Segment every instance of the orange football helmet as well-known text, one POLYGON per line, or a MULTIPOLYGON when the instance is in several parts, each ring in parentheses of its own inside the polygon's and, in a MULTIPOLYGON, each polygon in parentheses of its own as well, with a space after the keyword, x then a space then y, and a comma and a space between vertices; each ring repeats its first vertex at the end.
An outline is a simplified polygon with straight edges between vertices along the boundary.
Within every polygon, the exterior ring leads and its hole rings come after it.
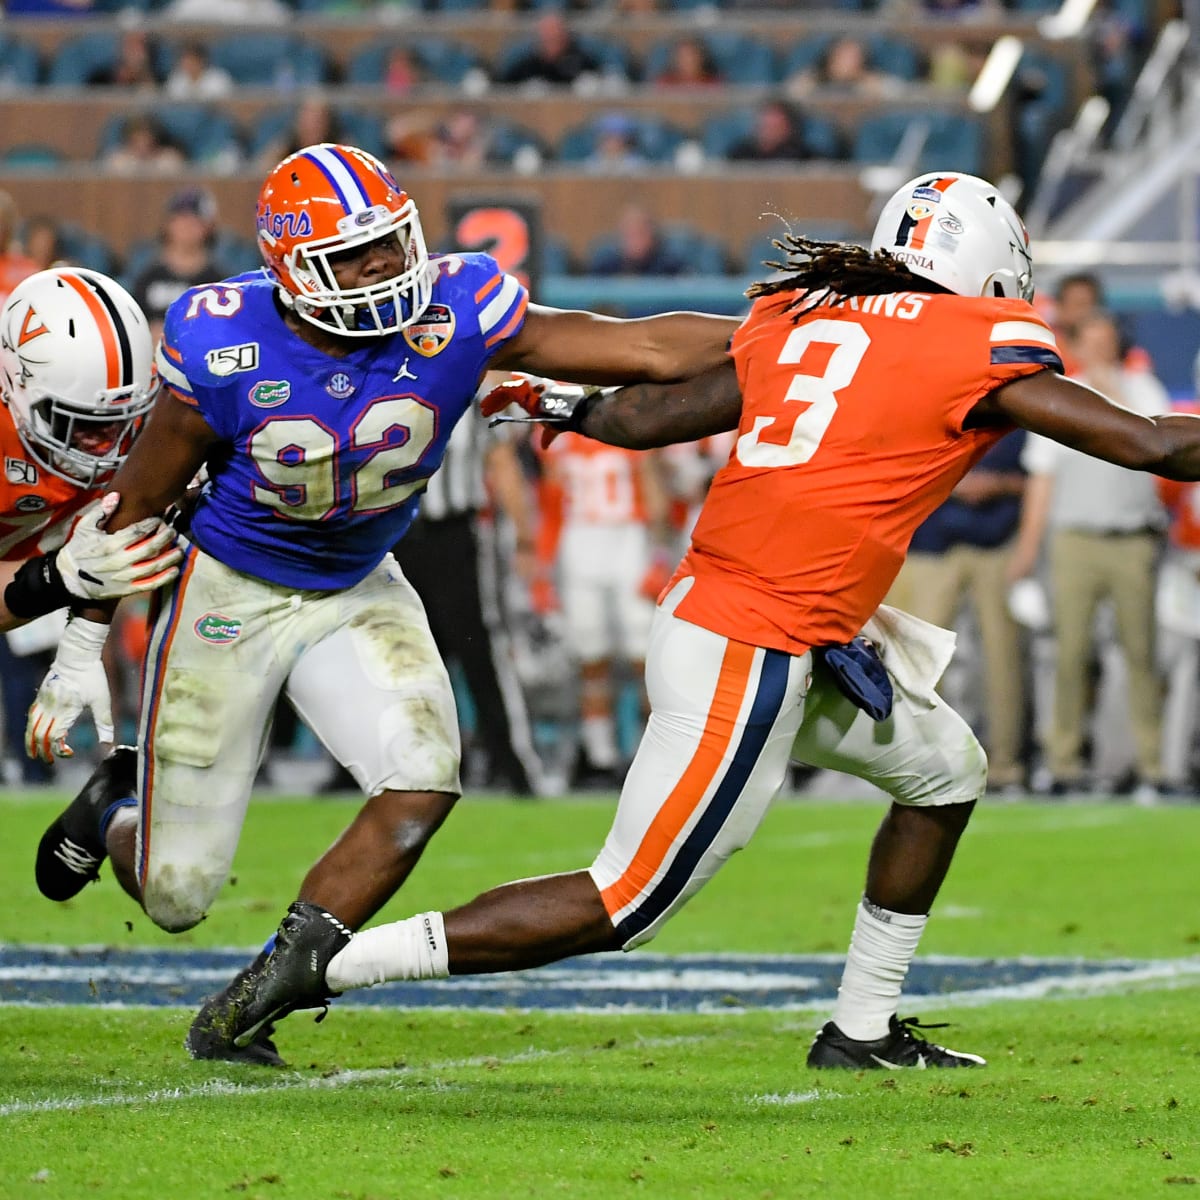
POLYGON ((436 270, 430 263, 416 206, 379 159, 358 148, 329 143, 309 146, 287 157, 270 172, 260 192, 257 210, 257 239, 263 259, 279 285, 282 299, 299 317, 320 328, 343 336, 368 337, 396 332, 419 320, 429 302, 436 270), (400 273, 384 281, 349 289, 338 286, 330 260, 334 255, 386 237, 396 237, 404 265, 400 273))

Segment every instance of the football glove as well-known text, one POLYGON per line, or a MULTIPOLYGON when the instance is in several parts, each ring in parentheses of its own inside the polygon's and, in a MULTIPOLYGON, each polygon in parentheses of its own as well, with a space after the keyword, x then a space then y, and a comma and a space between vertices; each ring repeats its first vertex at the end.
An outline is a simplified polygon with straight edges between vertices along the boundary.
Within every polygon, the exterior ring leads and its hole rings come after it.
POLYGON ((99 742, 111 743, 114 735, 108 680, 101 662, 101 652, 109 629, 108 625, 72 616, 61 639, 54 662, 43 680, 28 714, 25 737, 26 751, 30 757, 50 762, 55 757, 70 758, 74 752, 66 742, 67 735, 85 708, 91 710, 99 742))
POLYGON ((502 383, 490 391, 481 401, 480 410, 483 416, 493 418, 492 425, 504 422, 530 422, 545 426, 542 432, 542 446, 547 447, 561 431, 579 431, 593 401, 610 390, 598 386, 563 383, 535 376, 521 375, 502 383), (512 405, 518 406, 527 415, 521 416, 497 415, 512 405))
POLYGON ((175 543, 176 533, 158 517, 145 518, 111 535, 102 528, 119 504, 119 494, 113 492, 85 511, 65 544, 57 553, 56 565, 64 586, 72 596, 86 600, 111 599, 155 590, 176 578, 182 553, 175 543))

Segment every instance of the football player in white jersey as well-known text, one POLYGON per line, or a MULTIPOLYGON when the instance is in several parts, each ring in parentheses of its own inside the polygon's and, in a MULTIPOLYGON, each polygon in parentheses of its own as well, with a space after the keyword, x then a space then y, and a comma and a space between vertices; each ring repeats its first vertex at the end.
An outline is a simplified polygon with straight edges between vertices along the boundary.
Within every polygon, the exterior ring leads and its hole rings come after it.
MULTIPOLYGON (((156 589, 175 577, 180 556, 172 532, 154 516, 111 536, 99 528, 117 498, 101 500, 152 405, 157 385, 147 321, 132 297, 113 280, 95 271, 63 266, 30 275, 13 290, 0 311, 0 450, 3 461, 0 497, 0 632, 65 607, 72 611, 60 643, 56 669, 43 688, 57 710, 75 717, 90 708, 102 743, 113 738, 109 688, 98 658, 108 627, 91 610, 97 601, 156 589)), ((39 714, 26 732, 30 741, 49 749, 50 723, 39 714)), ((63 739, 55 746, 62 757, 72 753, 63 739)))

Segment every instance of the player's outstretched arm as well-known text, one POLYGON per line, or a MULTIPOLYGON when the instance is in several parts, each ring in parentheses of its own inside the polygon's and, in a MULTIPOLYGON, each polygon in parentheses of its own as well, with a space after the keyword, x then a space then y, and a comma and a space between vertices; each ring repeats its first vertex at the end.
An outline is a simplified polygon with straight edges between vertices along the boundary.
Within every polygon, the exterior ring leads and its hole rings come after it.
POLYGON ((677 312, 636 319, 618 319, 583 311, 561 310, 530 304, 521 331, 501 348, 489 364, 492 368, 518 370, 552 378, 586 383, 619 384, 640 381, 668 382, 689 379, 725 360, 729 339, 740 323, 737 319, 692 312, 677 312))
POLYGON ((199 413, 164 389, 157 400, 147 423, 111 484, 111 490, 120 493, 121 501, 116 513, 108 522, 107 529, 113 533, 143 518, 160 514, 183 497, 189 484, 204 463, 218 437, 199 413))
POLYGON ((692 441, 737 428, 742 408, 742 398, 733 361, 727 359, 696 378, 680 383, 637 383, 593 397, 587 405, 581 419, 571 427, 585 436, 609 444, 632 449, 651 449, 675 443, 692 441))
POLYGON ((1093 389, 1049 371, 1011 381, 984 398, 972 412, 969 425, 984 425, 998 420, 1008 421, 1088 454, 1130 469, 1144 470, 1176 480, 1200 480, 1200 418, 1182 414, 1146 417, 1117 405, 1093 389))

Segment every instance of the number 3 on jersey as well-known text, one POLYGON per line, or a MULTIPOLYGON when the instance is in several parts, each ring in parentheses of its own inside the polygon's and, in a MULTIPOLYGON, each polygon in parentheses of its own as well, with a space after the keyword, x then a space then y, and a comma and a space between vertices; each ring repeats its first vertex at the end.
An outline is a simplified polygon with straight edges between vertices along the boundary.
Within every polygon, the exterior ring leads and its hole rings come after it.
POLYGON ((425 476, 407 481, 397 478, 400 472, 417 465, 434 440, 437 428, 435 412, 422 401, 411 396, 379 398, 364 410, 351 429, 348 446, 341 446, 334 432, 312 417, 282 417, 267 419, 249 438, 248 449, 264 482, 253 487, 254 499, 290 519, 316 521, 326 519, 348 499, 353 513, 379 512, 401 504, 424 484, 425 476), (373 450, 356 468, 349 480, 348 497, 341 483, 337 460, 342 452, 373 450))
POLYGON ((797 465, 809 461, 817 450, 837 409, 837 394, 851 383, 870 344, 870 336, 858 323, 820 319, 798 326, 788 337, 778 358, 780 364, 801 364, 811 346, 831 348, 818 372, 797 371, 783 399, 784 407, 774 415, 756 415, 752 428, 737 439, 737 459, 746 466, 766 468, 797 465))

